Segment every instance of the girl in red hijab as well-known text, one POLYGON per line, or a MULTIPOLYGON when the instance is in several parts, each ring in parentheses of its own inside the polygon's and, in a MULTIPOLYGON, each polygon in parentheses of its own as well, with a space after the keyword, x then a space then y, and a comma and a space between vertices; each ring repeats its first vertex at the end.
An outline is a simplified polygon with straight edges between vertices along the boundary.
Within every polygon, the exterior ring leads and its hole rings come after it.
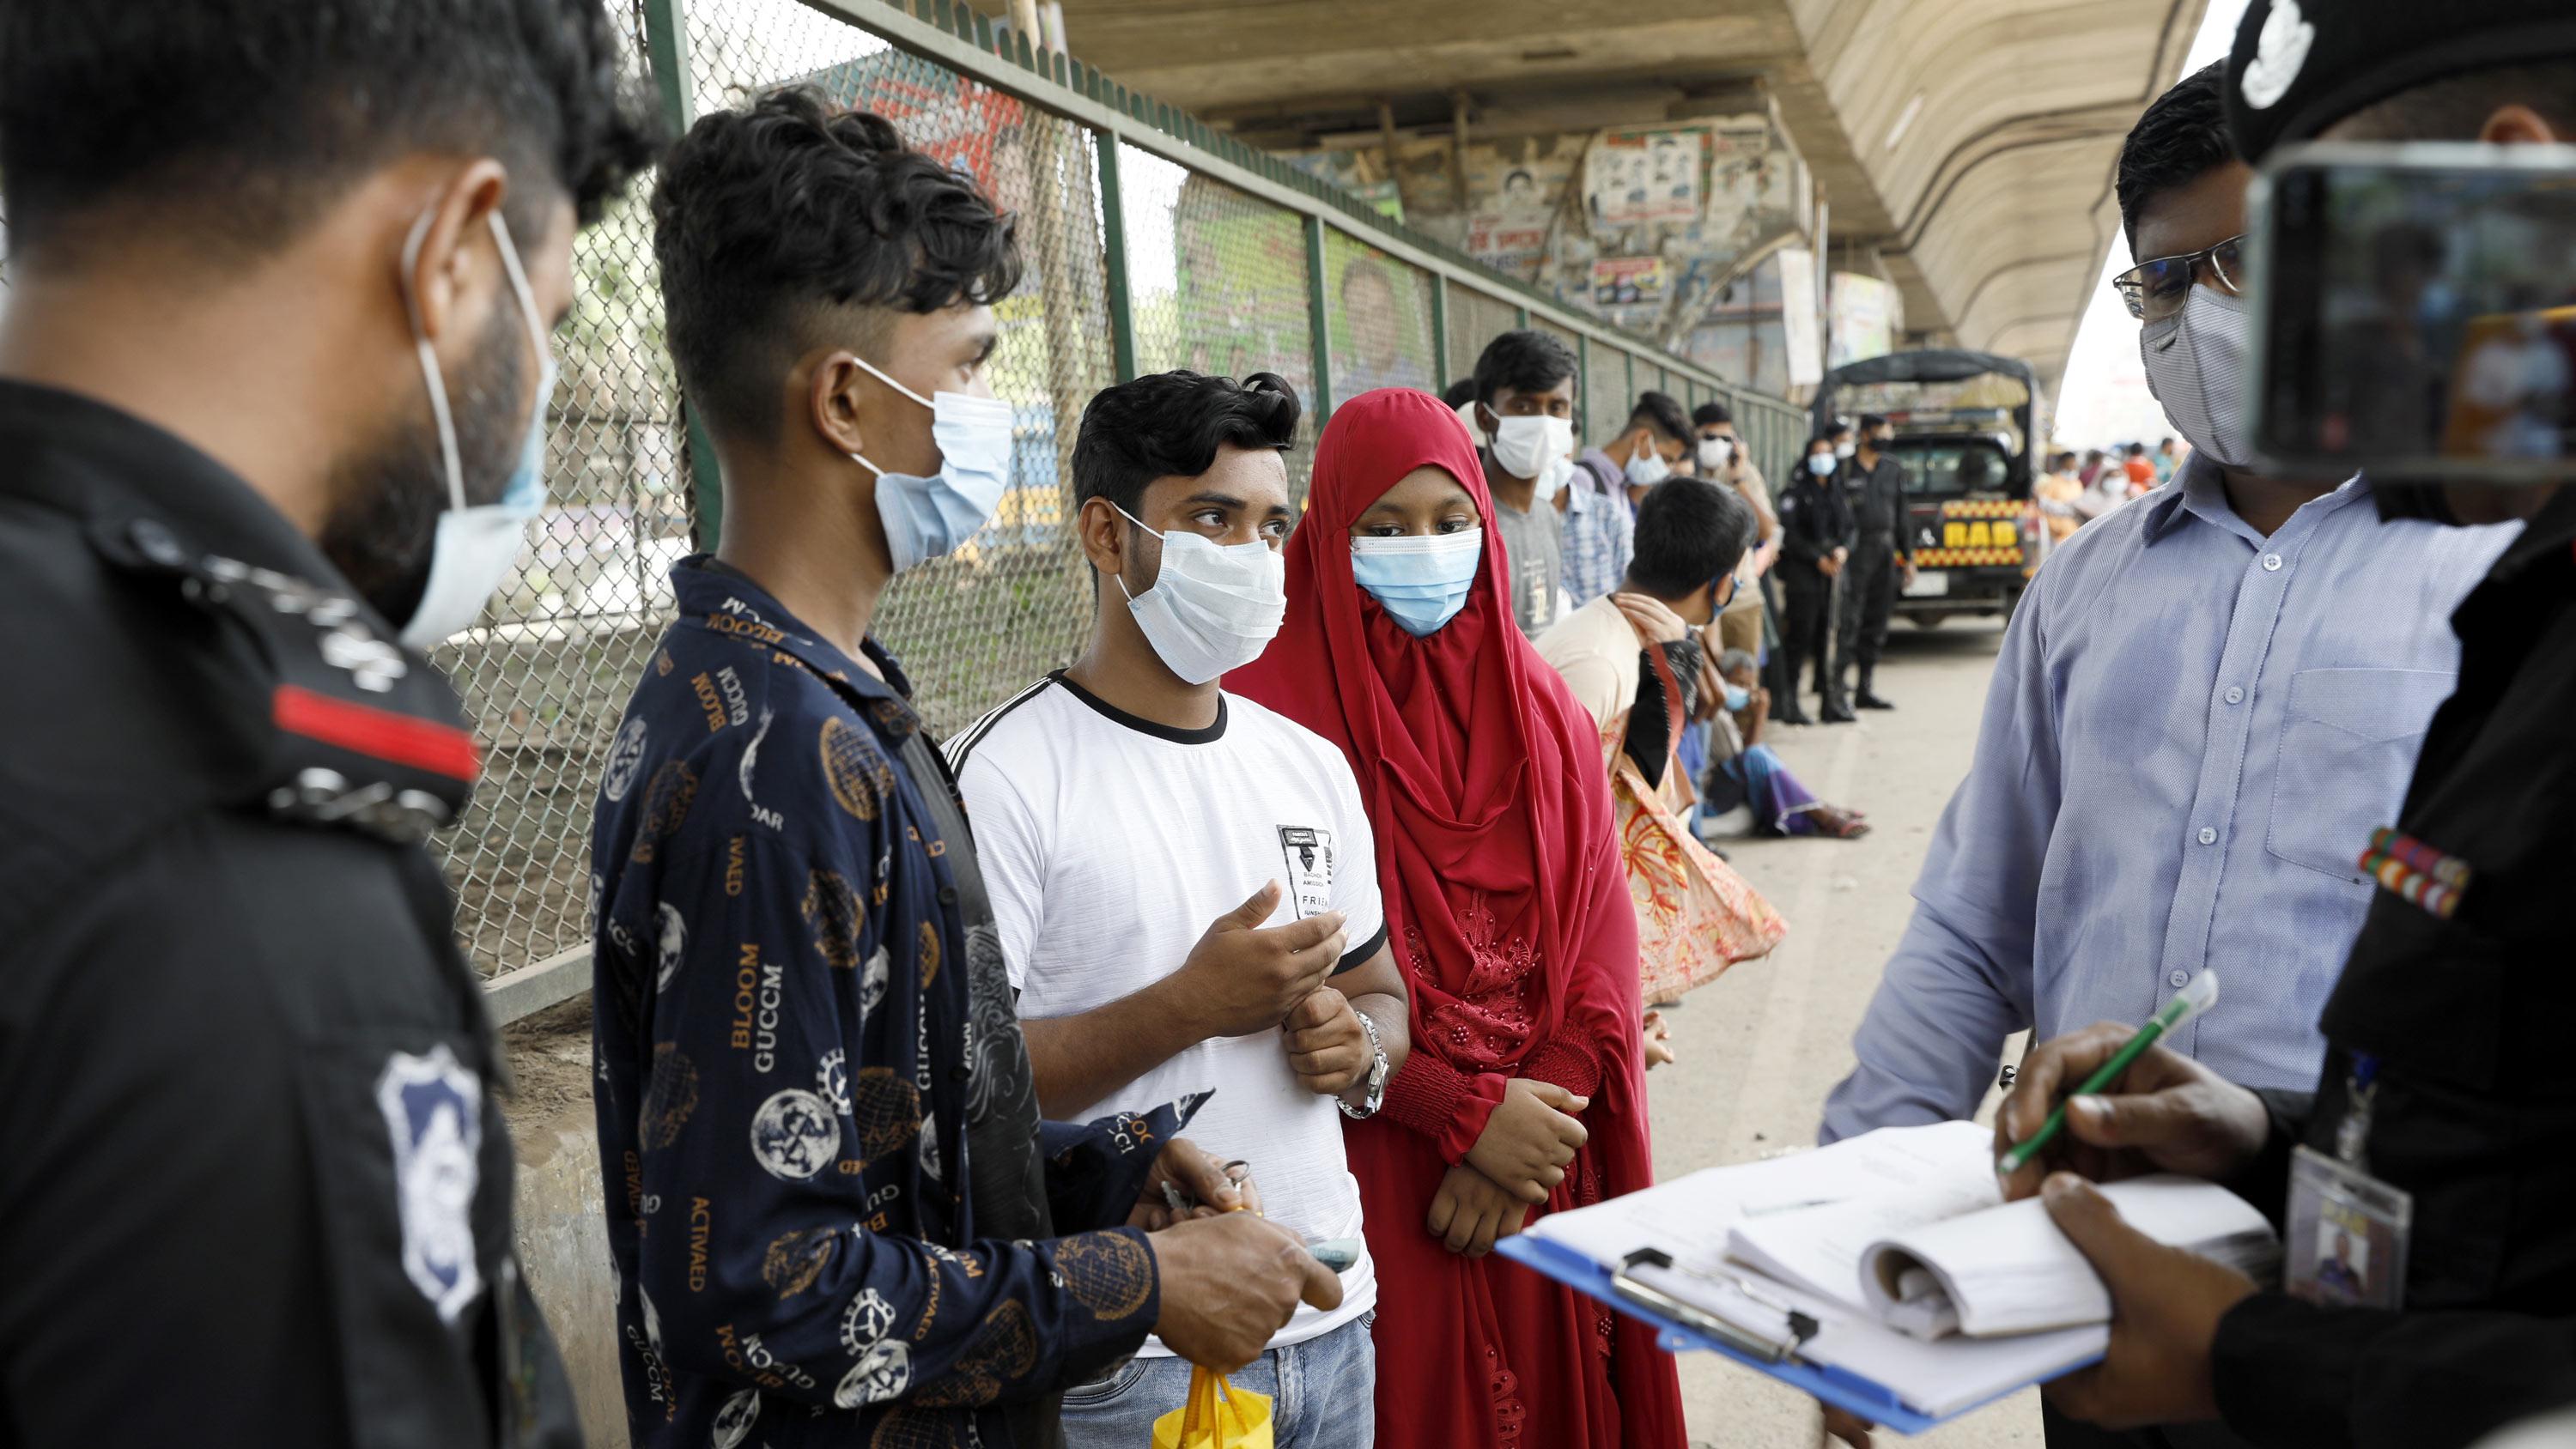
POLYGON ((1340 745, 1357 777, 1373 824, 1390 938, 1411 985, 1412 1051, 1388 1087, 1382 1115, 1345 1133, 1379 1277, 1377 1443, 1390 1449, 1683 1449, 1684 1435, 1675 1368, 1643 1325, 1488 1251, 1529 1219, 1650 1185, 1635 922, 1594 725, 1515 627, 1483 466, 1458 417, 1425 392, 1388 388, 1357 397, 1334 413, 1318 444, 1308 510, 1286 550, 1288 618, 1266 654, 1225 683, 1340 745))

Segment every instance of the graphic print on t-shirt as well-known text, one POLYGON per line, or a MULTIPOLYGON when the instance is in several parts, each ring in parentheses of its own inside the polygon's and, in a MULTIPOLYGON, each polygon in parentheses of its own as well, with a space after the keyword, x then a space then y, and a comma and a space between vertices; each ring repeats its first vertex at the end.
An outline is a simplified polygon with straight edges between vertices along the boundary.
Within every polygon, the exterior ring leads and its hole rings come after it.
POLYGON ((1284 826, 1277 828, 1297 919, 1303 920, 1331 909, 1335 864, 1332 831, 1320 827, 1284 826))

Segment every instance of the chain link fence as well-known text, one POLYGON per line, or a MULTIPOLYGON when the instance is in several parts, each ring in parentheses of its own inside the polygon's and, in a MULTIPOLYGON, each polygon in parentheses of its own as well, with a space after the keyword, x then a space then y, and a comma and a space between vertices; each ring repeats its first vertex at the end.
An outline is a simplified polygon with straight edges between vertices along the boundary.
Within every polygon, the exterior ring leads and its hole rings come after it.
MULTIPOLYGON (((929 727, 950 734, 1030 680, 1069 661, 1092 622, 1092 588, 1070 530, 1070 452, 1084 402, 1126 371, 1277 372, 1310 404, 1289 469, 1301 499, 1325 405, 1383 385, 1438 389, 1471 373, 1479 351, 1521 315, 1588 357, 1577 406, 1588 444, 1615 434, 1639 390, 1659 383, 1687 402, 1726 399, 1761 465, 1776 474, 1796 447, 1796 410, 1664 362, 1641 343, 1571 316, 1294 172, 1055 55, 1035 53, 948 0, 921 0, 920 18, 871 0, 614 0, 625 27, 630 75, 700 114, 790 83, 816 85, 837 103, 875 111, 1018 217, 1029 267, 1020 289, 995 305, 1002 329, 990 376, 1017 419, 1012 485, 988 527, 951 557, 903 575, 885 596, 877 632, 911 667, 929 727), (648 75, 647 55, 685 56, 681 75, 648 75)), ((550 505, 510 583, 477 626, 434 652, 468 698, 488 762, 473 811, 442 842, 466 941, 487 977, 551 966, 547 990, 512 995, 507 1016, 586 986, 588 830, 600 767, 625 701, 674 609, 667 572, 706 533, 679 393, 666 350, 647 210, 648 177, 577 244, 577 306, 557 340, 563 374, 549 436, 550 505)))

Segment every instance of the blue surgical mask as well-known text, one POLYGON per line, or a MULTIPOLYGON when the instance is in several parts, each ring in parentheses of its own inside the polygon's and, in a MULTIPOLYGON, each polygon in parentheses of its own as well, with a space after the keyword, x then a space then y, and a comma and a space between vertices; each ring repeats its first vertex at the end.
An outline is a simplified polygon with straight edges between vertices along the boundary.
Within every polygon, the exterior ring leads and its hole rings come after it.
POLYGON ((1459 613, 1469 595, 1481 563, 1483 530, 1475 528, 1444 535, 1388 537, 1356 537, 1351 540, 1354 579, 1409 633, 1419 638, 1438 632, 1459 613))
POLYGON ((511 290, 525 320, 540 367, 534 405, 517 462, 495 503, 468 505, 457 436, 440 365, 420 325, 417 303, 408 290, 435 208, 424 210, 406 239, 402 272, 418 357, 431 401, 449 488, 449 507, 437 518, 428 574, 420 600, 400 627, 399 638, 408 647, 426 650, 471 625, 510 572, 524 543, 526 525, 540 513, 547 497, 542 474, 548 431, 548 407, 558 374, 532 292, 506 226, 496 210, 488 218, 511 290))
POLYGON ((1830 454, 1812 454, 1805 460, 1810 473, 1819 478, 1830 476, 1836 469, 1838 462, 1837 456, 1830 454))
POLYGON ((1750 689, 1730 682, 1724 686, 1724 702, 1726 710, 1730 712, 1737 712, 1746 708, 1751 700, 1750 689))
POLYGON ((899 573, 954 550, 979 530, 994 510, 1007 486, 1013 439, 1012 409, 1003 401, 947 391, 936 392, 934 400, 925 399, 864 359, 853 360, 905 397, 934 411, 933 438, 942 458, 940 472, 930 477, 889 473, 858 453, 850 456, 877 476, 876 504, 888 540, 892 570, 899 573))

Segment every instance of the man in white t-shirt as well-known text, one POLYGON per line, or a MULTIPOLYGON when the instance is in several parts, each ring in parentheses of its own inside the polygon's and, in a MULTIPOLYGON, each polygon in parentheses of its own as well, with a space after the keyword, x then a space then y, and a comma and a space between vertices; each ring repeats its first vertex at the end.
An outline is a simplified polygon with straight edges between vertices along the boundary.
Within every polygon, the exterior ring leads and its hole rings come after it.
MULTIPOLYGON (((1353 1253, 1339 1310, 1300 1312, 1231 1383, 1270 1396, 1278 1449, 1366 1449, 1373 1443, 1375 1284, 1341 1132, 1342 1117, 1373 1115, 1408 1046, 1406 992, 1386 940, 1369 817, 1340 750, 1301 726, 1219 688, 1221 675, 1259 655, 1285 613, 1279 548, 1292 522, 1283 453, 1294 439, 1299 405, 1284 383, 1260 373, 1243 383, 1182 372, 1147 377, 1103 391, 1086 409, 1073 462, 1080 542, 1098 577, 1099 617, 1084 656, 996 710, 950 745, 1019 1006, 1042 1110, 1079 1119, 1213 1091, 1191 1125, 1193 1141, 1239 1163, 1266 1215, 1314 1242, 1341 1242, 1353 1253)), ((1135 1449, 1152 1441, 1152 1420, 1184 1403, 1191 1367, 1150 1338, 1136 1361, 1064 1396, 1064 1429, 1071 1449, 1135 1449)))

